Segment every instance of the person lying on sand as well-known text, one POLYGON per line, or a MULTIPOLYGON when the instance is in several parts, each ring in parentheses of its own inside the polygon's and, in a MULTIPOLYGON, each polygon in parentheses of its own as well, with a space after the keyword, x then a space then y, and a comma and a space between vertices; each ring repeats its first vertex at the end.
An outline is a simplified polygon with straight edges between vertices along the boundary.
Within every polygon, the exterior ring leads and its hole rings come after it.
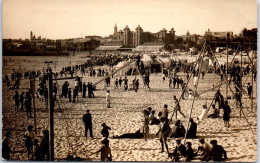
POLYGON ((144 134, 142 133, 141 133, 140 129, 138 130, 134 133, 126 133, 119 136, 117 135, 113 135, 113 138, 118 139, 123 138, 136 139, 140 138, 144 138, 144 134))

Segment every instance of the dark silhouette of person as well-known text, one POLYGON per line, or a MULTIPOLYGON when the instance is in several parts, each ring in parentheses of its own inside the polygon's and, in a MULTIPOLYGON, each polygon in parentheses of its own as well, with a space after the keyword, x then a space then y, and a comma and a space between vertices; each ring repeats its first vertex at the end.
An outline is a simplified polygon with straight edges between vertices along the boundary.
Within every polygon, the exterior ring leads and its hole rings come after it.
POLYGON ((135 82, 135 92, 137 92, 139 88, 139 80, 138 78, 135 82))
POLYGON ((93 90, 92 92, 93 87, 92 89, 92 85, 89 81, 87 85, 88 93, 88 97, 91 98, 92 98, 92 94, 93 90))
POLYGON ((168 154, 169 152, 167 142, 167 138, 169 134, 171 129, 169 125, 168 120, 167 118, 161 118, 160 120, 161 122, 159 126, 159 129, 157 133, 156 132, 156 137, 159 133, 160 144, 161 142, 162 149, 161 153, 164 152, 164 144, 165 146, 168 154))
POLYGON ((78 90, 75 88, 73 91, 73 103, 75 103, 76 98, 78 95, 78 90))
POLYGON ((44 130, 43 133, 43 137, 40 144, 41 158, 41 160, 45 160, 45 157, 48 161, 49 159, 49 132, 48 130, 44 130))
POLYGON ((31 97, 29 92, 26 92, 25 100, 25 104, 26 112, 28 118, 32 118, 31 113, 32 112, 31 105, 31 97))
POLYGON ((84 113, 83 119, 82 119, 85 125, 85 137, 87 137, 87 133, 89 129, 90 134, 90 137, 93 138, 92 125, 92 117, 89 109, 87 109, 85 115, 84 113))
POLYGON ((205 160, 207 161, 211 160, 215 162, 221 162, 223 159, 223 155, 225 160, 226 158, 227 160, 227 157, 226 152, 222 146, 217 144, 217 140, 211 140, 210 143, 212 147, 210 152, 209 155, 209 157, 205 160))
POLYGON ((111 130, 110 126, 109 128, 104 122, 101 126, 103 127, 101 133, 102 136, 108 138, 109 136, 109 130, 111 130))
POLYGON ((82 85, 83 89, 82 95, 83 93, 82 97, 85 98, 86 98, 86 94, 87 86, 84 81, 83 83, 83 87, 82 85))
POLYGON ((57 88, 56 83, 54 83, 53 90, 53 100, 56 101, 57 92, 57 88))
POLYGON ((19 96, 18 91, 15 91, 15 96, 14 94, 13 98, 15 102, 15 112, 18 111, 20 110, 18 110, 19 104, 19 96))
POLYGON ((2 158, 6 160, 10 160, 10 153, 12 153, 10 146, 10 139, 11 135, 10 131, 9 131, 5 133, 5 136, 2 142, 2 158))
POLYGON ((35 139, 33 142, 32 152, 32 156, 31 160, 36 161, 40 161, 41 159, 41 155, 40 157, 41 152, 40 154, 40 148, 38 143, 38 139, 35 139))
POLYGON ((25 92, 24 94, 23 90, 20 96, 20 99, 19 99, 21 106, 20 110, 23 111, 24 101, 24 96, 25 92))
POLYGON ((185 135, 185 131, 186 131, 183 125, 182 125, 180 120, 177 120, 172 128, 171 132, 171 136, 169 137, 173 138, 171 137, 178 138, 183 137, 185 135))
POLYGON ((33 140, 37 139, 37 136, 36 136, 34 131, 32 130, 33 126, 29 125, 27 128, 28 131, 26 132, 24 136, 25 140, 25 146, 27 150, 28 157, 28 161, 29 160, 32 158, 30 157, 32 153, 33 141, 33 140))
POLYGON ((69 88, 68 93, 69 102, 71 102, 71 92, 72 94, 71 88, 69 88))
POLYGON ((247 89, 249 97, 252 97, 252 87, 251 83, 248 83, 247 89))
POLYGON ((187 132, 187 138, 196 138, 197 136, 196 137, 197 129, 197 125, 193 120, 191 117, 189 121, 190 121, 190 126, 187 132))
POLYGON ((176 139, 176 146, 174 152, 172 153, 173 159, 173 161, 180 161, 178 160, 182 157, 185 157, 186 155, 186 147, 182 144, 181 143, 181 139, 176 139))

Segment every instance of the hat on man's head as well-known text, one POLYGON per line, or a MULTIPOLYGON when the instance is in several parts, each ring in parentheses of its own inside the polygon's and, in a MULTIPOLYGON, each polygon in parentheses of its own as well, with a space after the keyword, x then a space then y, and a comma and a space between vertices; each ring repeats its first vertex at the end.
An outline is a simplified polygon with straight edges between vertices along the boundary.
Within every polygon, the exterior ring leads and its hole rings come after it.
POLYGON ((181 142, 181 141, 180 137, 179 139, 176 139, 176 142, 181 142))

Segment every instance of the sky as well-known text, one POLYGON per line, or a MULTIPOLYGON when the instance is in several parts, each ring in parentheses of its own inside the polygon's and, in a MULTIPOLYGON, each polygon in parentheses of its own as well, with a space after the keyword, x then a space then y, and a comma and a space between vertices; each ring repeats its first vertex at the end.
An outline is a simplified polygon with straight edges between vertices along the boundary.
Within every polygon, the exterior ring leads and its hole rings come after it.
POLYGON ((167 30, 174 28, 177 35, 184 35, 188 31, 192 34, 197 34, 204 35, 205 31, 209 29, 212 31, 232 31, 236 34, 239 34, 243 28, 257 28, 257 0, 3 0, 2 5, 2 38, 10 38, 14 39, 21 38, 30 38, 30 30, 37 36, 41 35, 42 38, 55 39, 75 38, 88 35, 107 36, 113 33, 115 24, 117 24, 119 30, 128 25, 131 30, 135 30, 138 25, 142 27, 144 31, 157 32, 164 28, 167 30))

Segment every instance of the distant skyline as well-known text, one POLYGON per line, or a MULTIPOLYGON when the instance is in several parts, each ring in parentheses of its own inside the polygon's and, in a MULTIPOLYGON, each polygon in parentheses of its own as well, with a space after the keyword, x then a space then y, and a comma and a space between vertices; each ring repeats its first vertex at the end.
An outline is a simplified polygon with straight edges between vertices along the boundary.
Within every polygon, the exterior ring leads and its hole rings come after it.
POLYGON ((132 31, 140 24, 144 31, 157 32, 164 28, 168 30, 174 28, 177 36, 184 35, 188 31, 192 34, 198 34, 203 35, 208 28, 212 31, 232 31, 236 34, 239 34, 243 28, 257 28, 257 0, 165 0, 78 0, 3 0, 2 5, 2 38, 23 39, 30 38, 30 31, 45 38, 54 39, 61 39, 83 37, 88 35, 107 36, 113 33, 114 25, 117 24, 118 30, 123 29, 127 24, 132 31))

